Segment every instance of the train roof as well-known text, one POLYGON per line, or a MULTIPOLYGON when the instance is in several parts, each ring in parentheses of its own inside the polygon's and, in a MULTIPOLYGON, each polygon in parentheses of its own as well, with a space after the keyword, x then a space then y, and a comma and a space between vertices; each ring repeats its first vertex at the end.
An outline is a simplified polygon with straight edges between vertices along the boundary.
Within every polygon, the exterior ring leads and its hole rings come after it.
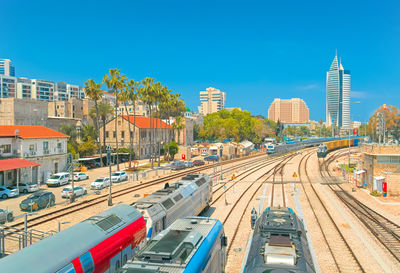
POLYGON ((207 254, 212 245, 223 227, 219 220, 205 217, 185 217, 177 220, 169 227, 153 238, 135 257, 133 261, 127 263, 118 273, 162 273, 183 272, 185 269, 190 271, 189 268, 197 268, 201 266, 203 262, 206 262, 207 254))
POLYGON ((1 259, 0 260, 0 267, 2 272, 28 272, 32 273, 47 272, 54 272, 74 259, 83 254, 91 248, 107 238, 112 234, 120 230, 121 226, 126 226, 141 217, 141 213, 131 206, 124 204, 120 204, 58 233, 35 243, 30 246, 1 259))
MULTIPOLYGON (((170 184, 166 183, 163 189, 156 191, 149 195, 140 199, 133 204, 136 208, 141 209, 145 209, 149 208, 153 205, 162 202, 166 201, 173 196, 175 197, 180 194, 179 199, 188 197, 199 187, 210 179, 207 174, 197 173, 199 174, 189 174, 182 178, 182 179, 170 184)), ((170 207, 166 203, 167 207, 166 208, 170 207)))
POLYGON ((257 220, 246 265, 244 272, 258 273, 267 272, 296 272, 315 272, 308 246, 303 225, 301 221, 290 208, 278 207, 273 207, 265 210, 257 220))

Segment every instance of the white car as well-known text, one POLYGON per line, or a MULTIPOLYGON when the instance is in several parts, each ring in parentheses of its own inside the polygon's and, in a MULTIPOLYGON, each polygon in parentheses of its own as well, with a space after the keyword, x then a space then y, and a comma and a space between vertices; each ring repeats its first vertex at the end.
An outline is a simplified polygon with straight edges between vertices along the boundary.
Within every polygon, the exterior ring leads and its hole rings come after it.
MULTIPOLYGON (((82 196, 86 194, 87 194, 87 192, 86 188, 80 186, 76 186, 75 188, 74 186, 74 193, 75 197, 82 196)), ((67 186, 69 187, 64 188, 61 193, 62 198, 70 198, 72 194, 72 186, 67 186)))
POLYGON ((4 199, 6 199, 10 197, 15 197, 19 195, 19 191, 18 189, 6 186, 0 186, 0 197, 4 199))
POLYGON ((70 174, 65 172, 61 173, 57 173, 53 175, 49 178, 46 181, 47 186, 58 186, 68 184, 70 179, 70 174))
POLYGON ((113 183, 118 182, 120 182, 128 179, 128 174, 126 172, 122 171, 117 171, 112 174, 111 179, 113 183))
POLYGON ((108 177, 102 177, 98 178, 93 182, 90 185, 90 189, 95 190, 99 190, 104 188, 109 187, 110 183, 110 181, 108 177))
POLYGON ((31 184, 23 183, 19 183, 19 192, 27 193, 34 192, 39 190, 39 188, 38 184, 31 184))
POLYGON ((75 173, 73 178, 75 182, 76 181, 79 181, 89 179, 89 176, 86 174, 81 172, 79 173, 75 173))

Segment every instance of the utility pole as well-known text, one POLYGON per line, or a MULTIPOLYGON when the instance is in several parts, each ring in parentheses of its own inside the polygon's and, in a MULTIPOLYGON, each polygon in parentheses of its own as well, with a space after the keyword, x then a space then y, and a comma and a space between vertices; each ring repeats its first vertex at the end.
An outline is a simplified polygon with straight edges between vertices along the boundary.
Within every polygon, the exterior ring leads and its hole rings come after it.
POLYGON ((108 202, 108 206, 112 206, 112 188, 111 171, 111 151, 112 149, 110 145, 108 145, 106 149, 107 153, 107 162, 109 166, 109 187, 108 202))
POLYGON ((222 159, 223 149, 223 145, 221 145, 220 148, 220 179, 222 182, 223 178, 222 165, 222 159))
POLYGON ((351 145, 350 144, 350 140, 351 128, 349 128, 348 135, 348 145, 349 149, 348 152, 348 181, 350 184, 350 158, 351 160, 350 156, 351 158, 350 149, 351 145))
POLYGON ((72 153, 68 153, 68 161, 70 165, 71 184, 72 188, 72 193, 70 197, 70 201, 72 204, 75 200, 74 187, 74 169, 73 158, 72 153))

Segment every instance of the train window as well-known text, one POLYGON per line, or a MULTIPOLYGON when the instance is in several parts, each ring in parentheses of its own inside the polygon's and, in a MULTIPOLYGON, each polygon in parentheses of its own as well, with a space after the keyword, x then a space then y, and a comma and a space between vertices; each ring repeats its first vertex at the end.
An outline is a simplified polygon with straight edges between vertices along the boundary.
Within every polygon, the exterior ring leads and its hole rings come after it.
POLYGON ((183 197, 180 193, 176 195, 173 199, 177 202, 183 198, 183 197))
POLYGON ((128 260, 127 254, 124 254, 122 262, 124 264, 126 264, 128 260))
POLYGON ((79 259, 82 267, 83 273, 90 273, 94 272, 94 264, 92 256, 90 252, 86 252, 88 253, 83 254, 79 259))
POLYGON ((72 263, 69 263, 69 264, 65 266, 59 270, 54 273, 76 273, 74 266, 72 263))
POLYGON ((172 206, 173 208, 174 202, 169 198, 167 199, 166 200, 162 202, 162 204, 167 210, 171 208, 172 206))
POLYGON ((202 178, 200 179, 195 182, 197 185, 198 186, 200 187, 202 185, 206 182, 205 178, 202 178))

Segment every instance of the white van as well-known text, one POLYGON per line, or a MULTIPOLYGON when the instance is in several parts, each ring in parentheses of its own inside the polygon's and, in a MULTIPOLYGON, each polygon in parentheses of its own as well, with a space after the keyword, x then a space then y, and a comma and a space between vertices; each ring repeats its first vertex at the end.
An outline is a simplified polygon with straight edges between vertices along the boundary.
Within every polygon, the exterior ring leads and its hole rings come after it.
POLYGON ((51 187, 52 186, 58 186, 68 184, 70 179, 70 174, 66 172, 60 172, 62 173, 57 173, 53 175, 49 178, 46 181, 47 186, 51 187))

